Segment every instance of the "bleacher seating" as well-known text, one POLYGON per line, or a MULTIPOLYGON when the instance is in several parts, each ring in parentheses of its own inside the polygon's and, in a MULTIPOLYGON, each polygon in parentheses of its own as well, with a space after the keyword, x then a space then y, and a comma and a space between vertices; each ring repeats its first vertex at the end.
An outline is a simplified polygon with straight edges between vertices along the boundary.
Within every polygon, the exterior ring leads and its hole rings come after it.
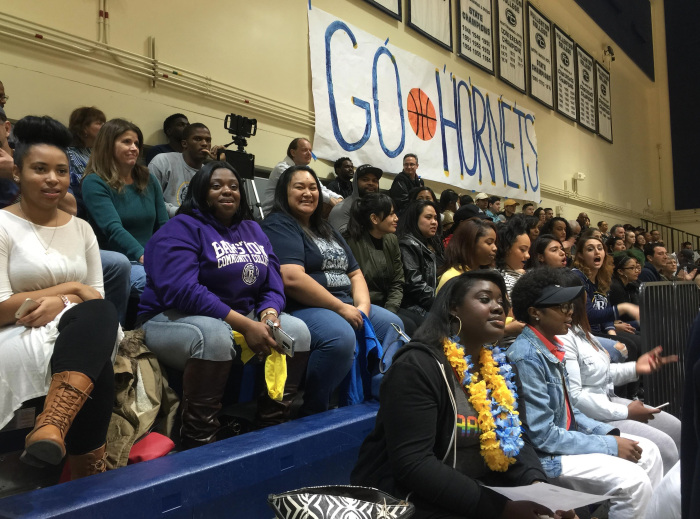
POLYGON ((0 500, 0 518, 97 517, 103 518, 148 517, 186 518, 201 517, 263 518, 274 516, 267 504, 267 495, 305 486, 347 483, 361 443, 373 427, 378 404, 366 403, 338 409, 224 440, 198 448, 83 479, 13 496, 0 500))

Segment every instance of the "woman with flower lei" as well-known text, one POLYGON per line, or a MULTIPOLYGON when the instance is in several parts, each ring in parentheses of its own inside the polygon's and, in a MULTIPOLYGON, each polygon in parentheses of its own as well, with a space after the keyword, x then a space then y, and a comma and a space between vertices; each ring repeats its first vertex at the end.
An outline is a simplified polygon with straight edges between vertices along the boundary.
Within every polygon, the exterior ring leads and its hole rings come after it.
POLYGON ((364 442, 351 477, 353 484, 377 487, 398 497, 410 500, 416 507, 416 518, 529 518, 554 513, 530 501, 511 501, 483 486, 521 486, 547 480, 531 445, 523 441, 517 409, 516 380, 503 352, 489 345, 502 338, 508 305, 504 280, 495 270, 473 270, 450 280, 438 294, 430 312, 410 343, 398 352, 382 383, 380 395, 381 402, 374 430, 364 442))

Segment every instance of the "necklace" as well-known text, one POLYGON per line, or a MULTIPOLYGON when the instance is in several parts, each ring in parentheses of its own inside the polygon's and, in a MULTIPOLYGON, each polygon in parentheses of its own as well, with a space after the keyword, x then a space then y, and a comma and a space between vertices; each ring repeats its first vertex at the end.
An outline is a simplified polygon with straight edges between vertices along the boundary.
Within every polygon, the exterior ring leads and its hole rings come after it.
POLYGON ((58 221, 58 212, 57 210, 55 224, 53 228, 53 232, 49 241, 48 245, 44 246, 44 244, 36 230, 35 224, 27 217, 22 208, 21 201, 19 204, 20 213, 21 212, 24 219, 29 223, 34 234, 37 239, 42 246, 45 250, 45 254, 48 255, 52 243, 56 232, 58 221))
POLYGON ((482 369, 471 374, 473 367, 470 355, 465 355, 464 349, 457 336, 443 340, 444 352, 471 404, 478 414, 478 422, 480 430, 480 445, 481 453, 488 467, 494 471, 505 472, 515 460, 524 444, 521 438, 521 425, 517 410, 517 391, 511 366, 506 362, 505 354, 496 346, 485 345, 481 348, 479 361, 482 369))

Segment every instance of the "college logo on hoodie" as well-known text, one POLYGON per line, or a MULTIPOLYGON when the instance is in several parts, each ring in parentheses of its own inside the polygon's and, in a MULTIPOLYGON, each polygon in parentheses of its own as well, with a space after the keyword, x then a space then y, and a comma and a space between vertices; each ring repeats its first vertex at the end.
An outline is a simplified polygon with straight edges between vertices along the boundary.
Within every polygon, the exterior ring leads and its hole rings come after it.
POLYGON ((257 279, 259 274, 259 268, 252 263, 249 263, 244 266, 242 273, 242 279, 245 284, 249 285, 253 285, 257 279))

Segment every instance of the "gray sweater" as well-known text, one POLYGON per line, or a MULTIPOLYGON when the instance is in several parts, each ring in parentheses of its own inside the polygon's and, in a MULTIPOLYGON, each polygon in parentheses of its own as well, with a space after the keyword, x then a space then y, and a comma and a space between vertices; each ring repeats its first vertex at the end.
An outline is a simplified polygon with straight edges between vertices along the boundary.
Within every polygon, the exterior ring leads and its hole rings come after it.
POLYGON ((178 209, 185 197, 188 187, 190 181, 197 171, 186 163, 181 153, 177 152, 162 153, 155 156, 148 166, 149 171, 156 177, 162 187, 163 195, 168 214, 172 218, 176 213, 178 209))

